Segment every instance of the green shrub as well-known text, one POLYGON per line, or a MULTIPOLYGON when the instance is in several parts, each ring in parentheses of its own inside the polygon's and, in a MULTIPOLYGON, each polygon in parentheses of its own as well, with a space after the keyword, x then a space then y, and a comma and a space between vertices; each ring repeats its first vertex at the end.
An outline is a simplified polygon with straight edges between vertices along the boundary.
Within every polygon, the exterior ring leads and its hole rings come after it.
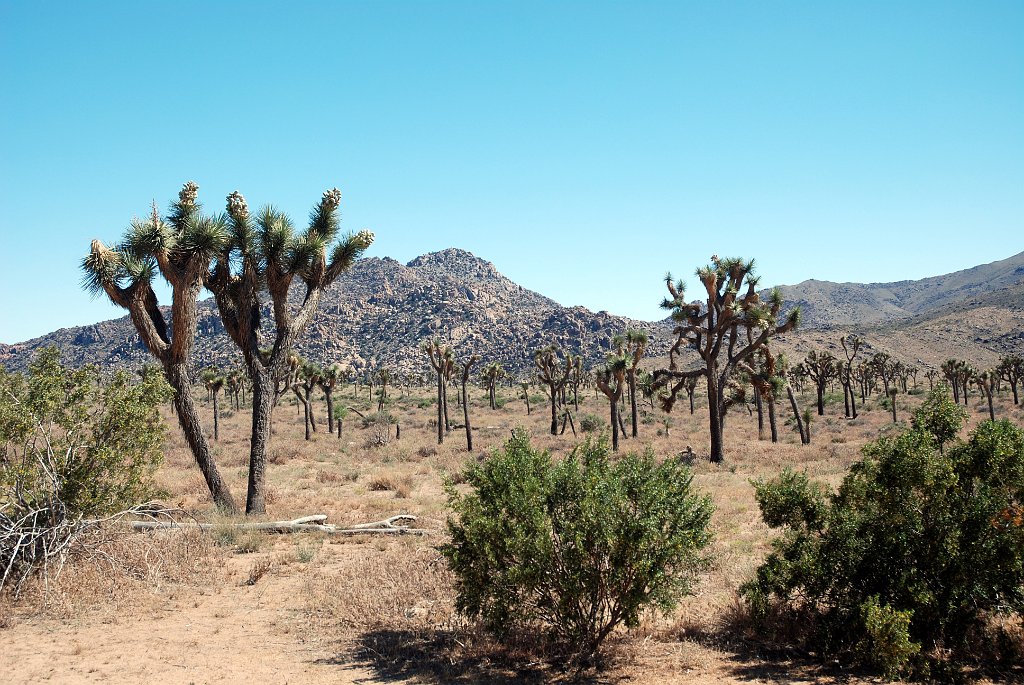
POLYGON ((909 610, 900 611, 879 603, 878 597, 871 597, 861 605, 861 619, 864 635, 857 647, 857 652, 864 661, 878 668, 889 678, 895 678, 905 671, 911 659, 920 652, 921 645, 910 638, 909 629, 913 612, 909 610))
POLYGON ((592 413, 587 413, 580 416, 579 422, 581 431, 588 433, 598 432, 608 425, 602 418, 592 413))
POLYGON ((636 626, 643 610, 649 606, 668 612, 690 590, 695 574, 707 561, 702 552, 712 539, 708 527, 712 509, 709 497, 694 493, 690 471, 675 458, 658 465, 650 453, 611 462, 607 440, 589 440, 576 448, 564 461, 555 464, 547 452, 532 449, 527 436, 520 431, 482 463, 471 465, 466 475, 472 493, 463 496, 449 489, 450 504, 459 518, 448 521, 452 542, 442 550, 456 576, 457 608, 466 615, 482 618, 486 627, 502 637, 517 629, 543 627, 568 648, 583 656, 594 655, 610 632, 618 625, 636 626))
POLYGON ((86 521, 131 508, 147 501, 155 494, 150 478, 161 460, 165 429, 157 406, 171 398, 171 391, 160 371, 145 367, 140 381, 123 371, 101 383, 97 369, 91 366, 72 371, 61 366, 59 350, 53 347, 41 351, 30 365, 28 375, 8 373, 0 366, 0 589, 13 582, 16 595, 23 581, 38 568, 47 569, 50 557, 74 550, 73 542, 94 525, 86 521))
POLYGON ((740 589, 757 616, 765 618, 778 608, 809 612, 814 617, 815 637, 828 651, 851 650, 892 677, 909 665, 922 674, 936 654, 948 653, 955 659, 971 657, 966 637, 995 611, 1024 611, 1024 431, 1006 421, 982 423, 965 443, 953 443, 940 451, 940 439, 948 443, 958 431, 963 417, 936 389, 914 415, 911 429, 866 445, 863 460, 853 465, 836 494, 788 470, 773 480, 754 484, 765 522, 784 531, 756 575, 740 589))
POLYGON ((154 494, 150 477, 161 462, 165 427, 157 408, 172 396, 161 372, 148 366, 137 383, 127 372, 119 372, 101 384, 98 372, 92 365, 72 371, 61 366, 59 351, 53 346, 40 352, 30 365, 28 375, 6 373, 0 366, 0 507, 26 508, 43 507, 59 502, 66 517, 105 515, 144 502, 154 494))

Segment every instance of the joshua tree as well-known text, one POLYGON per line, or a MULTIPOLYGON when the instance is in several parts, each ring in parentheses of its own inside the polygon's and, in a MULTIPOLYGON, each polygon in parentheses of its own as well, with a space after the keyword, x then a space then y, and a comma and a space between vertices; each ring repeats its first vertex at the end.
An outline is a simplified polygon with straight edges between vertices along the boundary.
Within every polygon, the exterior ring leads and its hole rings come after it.
POLYGON ((626 377, 630 366, 629 358, 621 354, 614 354, 609 356, 604 367, 596 372, 595 381, 598 388, 608 399, 610 404, 610 418, 612 429, 612 443, 613 451, 618 451, 620 419, 619 406, 627 381, 626 377))
POLYGON ((217 369, 211 367, 201 374, 201 378, 212 399, 213 409, 213 420, 214 424, 213 437, 215 441, 219 441, 219 404, 218 400, 220 391, 224 388, 227 381, 226 377, 220 373, 217 369))
POLYGON ((551 344, 534 352, 534 362, 538 370, 538 379, 548 387, 551 405, 551 423, 550 430, 552 435, 558 435, 557 416, 557 405, 560 391, 564 388, 573 367, 573 360, 572 355, 563 355, 565 360, 563 365, 559 360, 560 350, 557 345, 551 344))
POLYGON ((98 240, 92 241, 90 253, 83 259, 84 287, 94 295, 105 293, 112 303, 127 310, 143 344, 160 363, 169 384, 175 391, 174 408, 180 426, 217 506, 229 512, 236 512, 236 505, 218 470, 203 430, 193 397, 189 363, 197 329, 197 300, 208 274, 211 260, 222 250, 228 237, 221 222, 203 217, 197 199, 198 185, 189 181, 183 187, 166 220, 161 218, 155 206, 148 220, 134 220, 119 246, 110 249, 98 240), (158 274, 169 283, 171 290, 171 327, 160 307, 153 285, 158 274))
POLYGON ((421 348, 428 358, 430 364, 436 375, 438 444, 443 444, 446 428, 445 409, 446 383, 449 366, 452 362, 452 350, 447 346, 442 346, 439 340, 435 339, 422 344, 421 348))
POLYGON ((809 409, 802 412, 797 401, 792 382, 795 368, 787 368, 786 358, 780 354, 777 363, 777 369, 786 381, 786 388, 787 394, 793 414, 793 419, 794 425, 800 435, 801 445, 808 445, 811 441, 810 427, 812 415, 809 409))
POLYGON ((473 448, 472 443, 472 436, 469 409, 468 394, 467 386, 471 368, 480 358, 476 355, 472 355, 465 363, 461 365, 461 394, 464 417, 464 425, 466 434, 467 446, 467 451, 472 452, 473 448))
POLYGON ((311 439, 311 432, 317 431, 312 405, 312 390, 320 384, 322 372, 315 364, 304 362, 300 365, 295 381, 292 386, 292 390, 302 405, 304 413, 305 437, 307 441, 311 439))
POLYGON ((1018 386, 1024 374, 1024 358, 1016 355, 1009 355, 1001 359, 996 369, 999 378, 1006 381, 1010 385, 1014 404, 1019 405, 1018 386))
POLYGON ((993 402, 993 396, 996 391, 996 387, 999 379, 999 375, 997 369, 993 369, 979 373, 974 376, 974 381, 978 386, 987 401, 988 408, 991 422, 995 422, 995 418, 993 402))
POLYGON ((329 432, 334 433, 334 407, 333 394, 336 387, 339 383, 343 383, 347 375, 347 369, 338 363, 333 363, 319 373, 318 384, 324 394, 325 401, 328 415, 327 419, 329 432))
POLYGON ((929 384, 929 391, 932 391, 934 388, 934 382, 939 378, 941 374, 936 369, 930 368, 925 372, 925 376, 928 380, 929 384))
POLYGON ((376 379, 378 386, 379 393, 378 394, 378 412, 383 412, 387 396, 387 388, 393 377, 389 369, 381 367, 376 374, 376 379))
POLYGON ((504 368, 500 362, 493 362, 484 367, 483 372, 483 379, 488 392, 490 408, 493 410, 497 409, 496 398, 496 387, 498 382, 505 374, 504 368))
POLYGON ((522 391, 528 414, 529 416, 531 413, 530 399, 529 392, 530 386, 529 382, 524 381, 520 383, 520 385, 522 391))
POLYGON ((631 434, 635 439, 638 435, 638 421, 636 395, 636 383, 637 369, 649 343, 648 335, 642 331, 627 331, 624 337, 623 351, 628 362, 626 373, 627 386, 629 390, 631 409, 631 434))
POLYGON ((673 282, 670 274, 665 279, 670 296, 661 305, 671 311, 678 339, 670 351, 670 367, 655 371, 655 380, 659 387, 671 384, 669 394, 662 399, 663 410, 669 411, 689 378, 704 377, 707 383, 709 403, 709 423, 711 438, 711 461, 718 463, 724 459, 724 423, 727 401, 726 390, 739 363, 747 360, 774 335, 786 333, 798 326, 799 309, 792 310, 783 323, 777 322, 782 303, 778 290, 773 291, 768 302, 762 302, 756 290, 758 279, 753 275, 754 262, 737 259, 720 259, 715 255, 710 265, 698 270, 697 275, 705 289, 707 298, 704 304, 690 304, 686 302, 683 281, 673 282), (678 369, 677 356, 684 347, 695 348, 703 363, 700 368, 683 372, 678 369), (745 285, 746 292, 740 296, 740 291, 745 285))
POLYGON ((636 387, 640 392, 641 396, 648 400, 652 411, 654 408, 654 396, 656 392, 652 374, 643 370, 639 370, 636 377, 636 387))
POLYGON ((853 363, 859 352, 863 341, 857 336, 852 334, 839 339, 846 358, 846 363, 840 361, 838 365, 838 375, 844 391, 844 409, 846 417, 856 419, 857 415, 856 398, 852 385, 854 378, 853 363))
POLYGON ((759 440, 762 438, 763 425, 761 403, 767 403, 771 440, 774 444, 778 441, 777 417, 775 403, 778 393, 785 384, 785 378, 779 371, 777 362, 768 345, 764 345, 747 362, 742 362, 739 366, 746 374, 755 391, 755 399, 758 403, 759 440))
POLYGON ((246 512, 252 514, 265 513, 265 466, 275 379, 286 374, 292 347, 313 319, 324 291, 363 254, 373 241, 373 234, 367 230, 339 238, 338 210, 341 194, 336 188, 325 192, 311 213, 309 227, 297 234, 290 218, 272 207, 266 207, 252 215, 244 198, 237 190, 228 196, 226 225, 231 238, 219 253, 207 287, 214 293, 222 321, 230 338, 241 350, 252 387, 253 404, 249 475, 246 512), (261 293, 268 293, 273 317, 269 350, 261 350, 261 293), (289 293, 295 284, 298 298, 289 303, 289 293))
POLYGON ((568 384, 572 387, 574 409, 578 414, 579 410, 578 394, 579 388, 584 376, 583 369, 583 360, 582 355, 577 355, 572 358, 572 367, 568 381, 568 384))
POLYGON ((868 362, 868 367, 871 373, 877 378, 882 379, 884 395, 888 396, 891 383, 895 378, 896 365, 889 354, 882 352, 877 352, 868 362))
POLYGON ((232 395, 234 409, 237 411, 241 409, 240 395, 244 392, 244 373, 238 369, 233 369, 226 375, 226 384, 228 392, 232 395))
POLYGON ((824 395, 828 383, 836 378, 839 366, 838 360, 829 352, 811 351, 801 364, 808 377, 814 381, 817 395, 817 411, 819 416, 824 416, 824 395))
POLYGON ((694 376, 684 380, 683 388, 687 394, 689 405, 689 411, 692 416, 695 412, 694 397, 697 385, 700 377, 694 376))

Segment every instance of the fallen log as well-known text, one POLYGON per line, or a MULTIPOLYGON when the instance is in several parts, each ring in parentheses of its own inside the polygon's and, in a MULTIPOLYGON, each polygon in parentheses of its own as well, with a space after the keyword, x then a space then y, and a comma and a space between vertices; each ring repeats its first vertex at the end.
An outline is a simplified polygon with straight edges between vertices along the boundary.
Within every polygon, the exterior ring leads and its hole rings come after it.
POLYGON ((238 523, 232 524, 167 521, 132 521, 132 528, 137 531, 172 529, 196 529, 207 531, 228 528, 241 530, 258 531, 274 534, 285 534, 307 532, 316 532, 332 535, 385 534, 402 535, 426 535, 434 532, 428 529, 411 528, 405 525, 394 525, 401 521, 415 521, 417 517, 405 514, 396 515, 383 520, 341 527, 325 523, 327 515, 319 514, 286 521, 238 523))

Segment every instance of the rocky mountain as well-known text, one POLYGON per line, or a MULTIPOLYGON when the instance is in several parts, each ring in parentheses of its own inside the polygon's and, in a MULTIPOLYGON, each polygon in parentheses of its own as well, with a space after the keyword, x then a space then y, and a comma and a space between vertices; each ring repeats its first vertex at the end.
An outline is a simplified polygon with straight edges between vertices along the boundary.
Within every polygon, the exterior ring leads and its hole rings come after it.
MULTIPOLYGON (((565 307, 502 276, 493 264, 462 250, 449 249, 420 256, 404 265, 388 257, 360 260, 322 297, 319 314, 297 347, 300 354, 321 364, 341 361, 357 370, 387 366, 403 374, 427 375, 428 368, 419 344, 435 337, 453 345, 460 356, 477 353, 483 362, 500 361, 514 374, 524 375, 532 369, 531 352, 553 341, 584 357, 589 365, 599 363, 611 346, 612 336, 629 328, 644 329, 652 336, 648 364, 660 364, 673 339, 670 321, 643 322, 579 307, 565 307)), ((839 355, 839 337, 857 332, 867 342, 865 352, 884 351, 917 366, 936 366, 949 357, 965 358, 982 367, 992 365, 1004 354, 1024 354, 1024 254, 944 276, 885 284, 842 284, 815 280, 781 288, 787 307, 802 305, 805 318, 800 330, 777 340, 776 348, 797 360, 813 349, 828 349, 839 355)), ((68 328, 16 345, 0 345, 0 364, 21 371, 38 348, 56 344, 69 364, 97 363, 106 368, 133 368, 151 360, 129 320, 125 317, 82 327, 68 328)), ((239 354, 224 332, 212 299, 200 305, 196 366, 216 365, 225 368, 241 363, 239 354)))
MULTIPOLYGON (((459 355, 478 354, 484 362, 499 361, 516 374, 531 368, 531 351, 554 341, 577 354, 583 353, 589 364, 598 362, 611 347, 611 337, 629 328, 648 330, 653 354, 667 354, 671 329, 664 324, 637 321, 579 307, 565 307, 502 276, 491 263, 462 250, 448 249, 418 257, 405 265, 387 257, 361 260, 323 295, 318 316, 296 348, 300 354, 319 363, 343 362, 358 370, 386 365, 400 373, 425 374, 428 366, 418 346, 435 337, 453 345, 459 355)), ((0 345, 0 362, 12 370, 22 370, 36 350, 49 345, 58 345, 67 364, 96 363, 106 367, 136 367, 151 360, 127 316, 89 326, 64 329, 17 345, 0 345)), ((224 368, 240 363, 240 356, 224 331, 211 298, 200 305, 196 366, 214 364, 224 368)), ((271 318, 268 308, 263 319, 271 318)))
POLYGON ((915 317, 962 305, 980 297, 1014 288, 1024 282, 1024 252, 1006 259, 949 274, 912 281, 902 281, 890 283, 838 283, 811 279, 793 286, 779 286, 787 307, 801 306, 803 314, 803 329, 858 326, 869 326, 898 322, 906 322, 915 317))

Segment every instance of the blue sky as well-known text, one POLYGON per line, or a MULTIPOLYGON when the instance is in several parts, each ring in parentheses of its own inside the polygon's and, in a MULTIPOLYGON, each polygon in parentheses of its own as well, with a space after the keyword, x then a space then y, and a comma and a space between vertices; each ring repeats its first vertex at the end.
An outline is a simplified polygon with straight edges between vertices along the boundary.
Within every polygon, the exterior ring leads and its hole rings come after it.
POLYGON ((336 185, 343 190, 343 226, 378 234, 370 254, 402 260, 454 245, 492 261, 507 277, 564 303, 649 319, 659 318, 665 271, 687 276, 713 254, 756 257, 766 285, 808 279, 886 281, 929 276, 1000 259, 1024 250, 1024 7, 1022 2, 317 2, 0 2, 0 342, 17 342, 55 329, 122 315, 121 311, 80 291, 78 262, 94 236, 112 242, 155 198, 164 208, 184 180, 195 179, 208 209, 220 211, 226 193, 239 188, 253 206, 271 202, 302 221, 323 190, 336 185))

